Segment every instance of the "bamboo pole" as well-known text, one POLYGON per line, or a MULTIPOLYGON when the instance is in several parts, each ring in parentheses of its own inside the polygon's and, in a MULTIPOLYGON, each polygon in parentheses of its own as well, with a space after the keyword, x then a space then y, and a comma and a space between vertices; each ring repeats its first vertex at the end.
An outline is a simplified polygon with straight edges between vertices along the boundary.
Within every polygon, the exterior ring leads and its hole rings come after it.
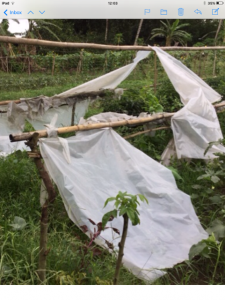
POLYGON ((47 256, 49 251, 47 248, 47 243, 48 221, 48 208, 51 203, 55 200, 56 194, 54 187, 48 173, 45 168, 43 163, 41 159, 41 156, 38 150, 37 144, 39 137, 38 133, 34 133, 26 143, 26 145, 30 147, 32 152, 29 152, 29 156, 34 159, 34 162, 36 166, 40 176, 44 183, 48 194, 48 198, 42 207, 41 213, 40 226, 40 248, 39 257, 38 270, 37 272, 41 283, 44 283, 46 279, 46 272, 47 256))
POLYGON ((76 102, 74 102, 72 108, 71 122, 71 126, 74 126, 75 112, 76 102))
MULTIPOLYGON (((57 133, 59 134, 78 131, 84 131, 88 130, 104 128, 109 127, 117 127, 127 125, 138 125, 161 119, 166 119, 170 118, 175 114, 173 113, 161 113, 149 117, 133 119, 129 120, 125 120, 113 122, 98 123, 85 125, 76 125, 67 127, 57 128, 57 133)), ((21 141, 29 139, 35 132, 26 132, 28 133, 14 134, 10 134, 10 138, 11 142, 21 141)), ((47 131, 45 130, 36 131, 39 135, 39 137, 46 137, 47 135, 47 131)))
MULTIPOLYGON (((90 48, 94 49, 111 50, 143 50, 147 51, 151 50, 154 51, 151 46, 140 46, 134 45, 136 46, 126 45, 123 46, 119 45, 106 45, 102 44, 86 43, 75 43, 59 42, 44 40, 35 39, 21 38, 12 37, 4 36, 0 36, 0 42, 6 43, 21 44, 52 47, 71 48, 83 48, 81 49, 90 48)), ((167 51, 176 51, 183 50, 190 51, 205 50, 203 51, 212 50, 225 50, 225 46, 221 46, 199 47, 183 47, 173 46, 171 47, 161 47, 162 50, 167 51)))
POLYGON ((170 129, 172 127, 168 126, 162 126, 164 127, 159 127, 146 130, 135 133, 124 137, 122 138, 126 139, 131 138, 142 134, 150 132, 155 131, 166 129, 170 129))
POLYGON ((154 54, 154 93, 156 93, 157 85, 157 56, 155 52, 154 54))
MULTIPOLYGON (((169 113, 163 112, 165 113, 161 113, 149 116, 150 117, 132 119, 130 120, 125 120, 113 122, 98 123, 85 125, 77 125, 66 127, 57 128, 57 133, 59 134, 72 132, 79 131, 84 131, 88 130, 99 129, 109 127, 116 127, 130 125, 138 125, 164 119, 169 119, 176 113, 169 113)), ((27 140, 36 132, 25 132, 27 133, 15 134, 10 134, 9 137, 11 142, 14 142, 27 140)), ((40 139, 42 137, 46 137, 47 135, 47 131, 45 130, 39 130, 41 131, 36 131, 39 135, 40 139)), ((215 105, 214 104, 215 109, 219 109, 224 106, 225 106, 225 101, 222 102, 215 105)))
POLYGON ((15 102, 16 104, 21 103, 21 100, 7 100, 5 101, 0 101, 0 105, 6 105, 12 102, 15 102))
POLYGON ((54 74, 55 60, 55 55, 53 56, 52 65, 52 77, 54 74))

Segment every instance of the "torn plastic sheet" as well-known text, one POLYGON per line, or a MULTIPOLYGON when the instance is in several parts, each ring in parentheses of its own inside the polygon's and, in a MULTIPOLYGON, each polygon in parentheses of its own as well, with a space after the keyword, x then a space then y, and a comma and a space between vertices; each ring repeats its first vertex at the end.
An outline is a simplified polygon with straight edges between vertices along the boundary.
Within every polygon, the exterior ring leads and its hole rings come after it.
POLYGON ((155 51, 159 59, 169 78, 175 89, 180 96, 181 101, 185 106, 191 99, 199 99, 195 96, 199 95, 199 90, 201 90, 208 101, 212 103, 216 102, 221 100, 221 95, 214 90, 205 82, 198 76, 178 60, 166 52, 161 49, 157 47, 152 47, 155 51))
MULTIPOLYGON (((27 150, 28 148, 25 144, 24 142, 19 142, 11 143, 9 139, 9 134, 14 133, 12 134, 21 133, 16 127, 11 125, 8 121, 7 117, 7 113, 0 113, 0 156, 6 156, 11 153, 17 150, 27 150)), ((2 106, 1 109, 2 111, 6 111, 6 107, 2 106)))
MULTIPOLYGON (((148 51, 139 51, 132 63, 95 79, 52 97, 43 96, 43 95, 33 98, 22 98, 20 104, 10 103, 8 107, 8 120, 13 124, 17 126, 19 125, 21 130, 23 130, 26 118, 30 122, 36 130, 43 129, 43 124, 50 123, 53 116, 62 105, 67 104, 71 105, 76 102, 75 119, 75 123, 78 123, 80 118, 83 117, 88 107, 89 101, 85 95, 98 92, 107 89, 115 89, 123 80, 127 78, 139 62, 148 56, 150 52, 148 51), (79 94, 81 97, 83 93, 83 97, 82 101, 78 98, 79 94)), ((66 126, 71 125, 72 108, 69 109, 63 108, 62 113, 58 112, 59 116, 57 127, 66 126), (71 115, 69 115, 69 111, 71 111, 71 115)), ((120 95, 122 91, 117 91, 120 95)))
POLYGON ((132 63, 99 77, 81 85, 71 89, 67 91, 57 95, 56 97, 61 98, 65 98, 72 97, 79 94, 83 93, 87 93, 96 92, 107 89, 115 89, 121 82, 127 78, 134 69, 139 62, 144 59, 149 55, 150 51, 138 51, 136 56, 132 63))
MULTIPOLYGON (((139 208, 141 224, 136 226, 129 225, 123 260, 124 265, 138 277, 151 282, 164 274, 160 269, 169 268, 180 262, 187 260, 190 247, 208 236, 202 227, 195 213, 189 196, 178 189, 171 171, 131 145, 114 131, 108 128, 106 129, 78 132, 76 136, 67 139, 72 163, 68 164, 63 154, 63 150, 58 140, 54 138, 41 139, 40 150, 48 172, 58 187, 68 214, 71 220, 78 226, 86 225, 93 234, 94 226, 88 221, 88 217, 95 222, 100 222, 104 213, 114 209, 111 202, 103 209, 104 203, 107 198, 117 195, 118 191, 126 191, 131 194, 143 194, 148 200, 150 204, 142 203, 139 208)), ((107 248, 104 239, 112 243, 117 250, 120 236, 110 230, 106 230, 97 238, 96 243, 103 247, 107 248)), ((110 223, 122 233, 123 218, 119 217, 110 223)))
MULTIPOLYGON (((212 103, 221 100, 221 95, 216 92, 194 73, 179 61, 164 51, 157 47, 153 47, 175 89, 179 93, 182 103, 185 105, 182 109, 175 113, 171 120, 171 125, 173 132, 177 156, 179 158, 193 158, 204 159, 215 158, 214 152, 225 152, 225 148, 222 146, 213 146, 204 156, 204 153, 210 142, 217 141, 223 137, 217 115, 212 103)), ((165 151, 164 154, 164 160, 168 162, 168 157, 165 157, 165 151)), ((167 151, 168 156, 171 151, 167 151)))

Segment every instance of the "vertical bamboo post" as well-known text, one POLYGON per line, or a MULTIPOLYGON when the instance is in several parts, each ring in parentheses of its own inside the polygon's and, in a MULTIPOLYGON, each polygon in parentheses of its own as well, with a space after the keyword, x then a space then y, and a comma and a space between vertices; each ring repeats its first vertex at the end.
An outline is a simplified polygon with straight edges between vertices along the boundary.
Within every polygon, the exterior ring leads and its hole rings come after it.
POLYGON ((74 102, 72 108, 71 122, 71 126, 74 126, 74 123, 75 111, 76 102, 74 102))
POLYGON ((199 77, 201 77, 201 56, 202 54, 200 52, 199 57, 199 69, 198 74, 199 72, 199 77))
POLYGON ((48 198, 42 207, 40 225, 40 250, 39 254, 38 273, 37 271, 41 283, 44 283, 46 279, 46 269, 47 257, 49 250, 47 250, 47 243, 48 221, 48 206, 55 200, 56 194, 54 187, 48 173, 45 168, 43 163, 41 159, 41 156, 38 150, 37 144, 39 136, 39 134, 35 132, 31 137, 25 144, 30 147, 32 152, 29 153, 29 157, 34 158, 34 162, 38 170, 39 174, 43 181, 45 185, 48 194, 48 198))
POLYGON ((53 56, 52 65, 52 77, 54 74, 55 60, 55 55, 53 56))
POLYGON ((28 55, 28 74, 30 75, 31 74, 30 65, 30 59, 28 55))
POLYGON ((157 56, 155 51, 154 53, 154 93, 156 93, 157 87, 157 56))
POLYGON ((208 55, 206 52, 204 56, 204 60, 203 73, 203 78, 206 77, 206 67, 208 55))
POLYGON ((8 56, 6 56, 5 61, 6 71, 8 74, 9 69, 8 71, 8 56))
POLYGON ((197 73, 196 70, 196 59, 197 61, 196 53, 193 60, 194 62, 193 70, 196 74, 197 73))

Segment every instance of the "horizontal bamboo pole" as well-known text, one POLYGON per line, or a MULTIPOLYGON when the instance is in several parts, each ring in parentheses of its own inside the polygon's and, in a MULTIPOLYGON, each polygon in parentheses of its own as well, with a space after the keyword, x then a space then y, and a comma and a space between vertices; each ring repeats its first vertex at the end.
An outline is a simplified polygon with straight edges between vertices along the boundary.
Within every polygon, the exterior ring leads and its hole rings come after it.
MULTIPOLYGON (((85 125, 76 125, 67 127, 63 127, 59 128, 56 129, 58 134, 73 132, 78 131, 83 131, 95 129, 99 129, 109 127, 116 127, 130 125, 140 125, 146 123, 151 122, 162 119, 169 119, 176 113, 161 113, 159 114, 158 114, 143 118, 139 118, 130 120, 125 120, 113 122, 98 123, 85 125)), ((14 134, 10 134, 9 137, 11 142, 14 142, 27 140, 32 137, 32 136, 34 132, 26 132, 28 133, 14 134)), ((39 137, 46 137, 47 135, 47 131, 45 130, 39 130, 41 131, 36 131, 39 135, 39 137)), ((224 106, 225 106, 225 101, 224 101, 213 106, 217 109, 218 109, 224 106)))
POLYGON ((172 127, 168 126, 164 126, 162 127, 158 127, 142 131, 136 133, 123 137, 125 139, 131 138, 136 136, 150 132, 152 132, 165 129, 169 129, 172 127))
POLYGON ((6 105, 10 103, 11 102, 15 102, 17 104, 22 102, 19 100, 6 100, 4 101, 0 101, 0 107, 2 105, 6 105))
MULTIPOLYGON (((161 114, 154 115, 149 117, 133 119, 131 120, 125 120, 113 122, 98 123, 85 125, 76 125, 67 127, 57 128, 57 133, 59 134, 72 132, 79 131, 84 131, 88 130, 104 128, 109 127, 116 127, 128 125, 137 125, 147 123, 151 121, 156 121, 156 120, 165 118, 166 119, 170 118, 175 114, 173 113, 159 113, 161 114)), ((14 134, 16 135, 10 134, 9 138, 11 142, 13 142, 27 140, 32 136, 34 132, 27 132, 29 133, 14 134)), ((47 135, 47 131, 45 130, 39 130, 41 131, 36 131, 39 135, 39 137, 46 137, 47 135)))
MULTIPOLYGON (((92 49, 113 50, 141 50, 150 51, 150 50, 154 51, 151 46, 147 46, 127 45, 123 46, 117 45, 105 45, 103 44, 85 43, 58 42, 54 41, 42 40, 36 39, 20 38, 5 36, 0 36, 0 42, 7 43, 24 44, 28 45, 45 46, 49 47, 72 48, 80 48, 84 49, 88 48, 92 49)), ((174 47, 161 47, 162 50, 167 51, 194 51, 205 50, 203 51, 212 50, 225 50, 225 46, 221 46, 199 47, 176 47, 172 46, 174 47)))

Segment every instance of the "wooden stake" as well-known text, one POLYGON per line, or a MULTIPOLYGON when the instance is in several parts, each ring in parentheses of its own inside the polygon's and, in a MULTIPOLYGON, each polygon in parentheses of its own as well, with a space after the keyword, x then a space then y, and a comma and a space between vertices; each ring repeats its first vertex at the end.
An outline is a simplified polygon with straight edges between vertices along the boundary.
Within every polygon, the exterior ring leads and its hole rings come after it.
POLYGON ((54 74, 55 60, 55 55, 53 56, 52 67, 52 77, 54 74))
POLYGON ((44 283, 46 279, 46 271, 47 255, 49 251, 48 249, 47 251, 47 243, 48 221, 48 206, 55 200, 56 194, 51 180, 48 173, 45 168, 40 155, 38 151, 37 143, 39 138, 39 134, 35 132, 25 144, 30 147, 32 151, 30 154, 30 156, 34 157, 34 161, 39 173, 39 174, 43 181, 45 185, 48 194, 48 198, 42 207, 40 225, 40 248, 38 268, 38 275, 41 282, 42 283, 44 283))
POLYGON ((157 56, 155 51, 154 56, 154 93, 156 93, 157 85, 157 56))
POLYGON ((72 108, 71 122, 71 126, 74 126, 75 110, 76 104, 76 102, 74 102, 72 108))
POLYGON ((155 131, 166 129, 170 129, 172 127, 166 126, 162 126, 164 127, 159 127, 146 130, 135 133, 124 137, 122 138, 126 139, 140 135, 146 133, 150 132, 155 131))

